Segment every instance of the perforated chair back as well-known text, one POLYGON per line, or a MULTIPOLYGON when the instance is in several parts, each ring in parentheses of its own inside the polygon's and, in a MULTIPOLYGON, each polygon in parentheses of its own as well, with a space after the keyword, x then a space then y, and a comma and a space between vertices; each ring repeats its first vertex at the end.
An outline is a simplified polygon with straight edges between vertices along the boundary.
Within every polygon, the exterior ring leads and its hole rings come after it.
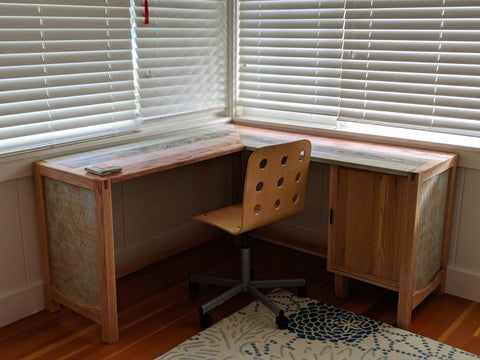
POLYGON ((304 210, 306 185, 311 152, 311 144, 309 140, 300 140, 288 143, 264 147, 259 149, 252 153, 248 161, 246 173, 243 199, 241 233, 269 224, 273 222, 296 214, 304 210))

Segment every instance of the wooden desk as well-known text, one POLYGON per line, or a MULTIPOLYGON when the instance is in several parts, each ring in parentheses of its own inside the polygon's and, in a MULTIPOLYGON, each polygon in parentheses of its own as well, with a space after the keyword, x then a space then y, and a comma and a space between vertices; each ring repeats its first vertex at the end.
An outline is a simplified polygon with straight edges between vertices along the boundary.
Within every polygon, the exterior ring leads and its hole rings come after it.
POLYGON ((456 155, 268 130, 243 126, 223 125, 209 128, 200 129, 168 137, 37 162, 34 166, 44 277, 46 310, 55 311, 62 304, 100 323, 104 341, 111 343, 118 340, 111 184, 248 149, 253 150, 262 146, 308 137, 312 142, 312 160, 330 164, 330 210, 328 269, 335 272, 336 294, 346 297, 347 289, 346 277, 355 278, 399 291, 398 326, 408 327, 412 310, 425 297, 435 289, 442 291, 445 277, 456 162, 456 155), (104 164, 121 165, 123 172, 102 177, 86 173, 84 166, 104 164))

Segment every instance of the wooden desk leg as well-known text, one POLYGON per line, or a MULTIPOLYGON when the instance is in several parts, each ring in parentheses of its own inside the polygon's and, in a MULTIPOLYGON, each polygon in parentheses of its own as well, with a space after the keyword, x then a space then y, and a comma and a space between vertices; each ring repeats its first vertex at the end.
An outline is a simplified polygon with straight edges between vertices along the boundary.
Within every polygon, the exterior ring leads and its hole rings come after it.
POLYGON ((455 191, 455 186, 457 170, 456 165, 450 169, 449 174, 446 211, 444 227, 442 250, 441 268, 443 269, 441 285, 433 292, 437 295, 440 295, 444 293, 445 287, 446 277, 448 262, 448 258, 450 246, 450 238, 452 221, 454 201, 455 191))
POLYGON ((44 300, 46 311, 53 312, 60 310, 60 304, 52 299, 50 290, 51 282, 50 266, 48 246, 48 233, 46 215, 45 200, 43 178, 38 170, 38 167, 35 163, 34 173, 37 213, 37 218, 39 230, 40 247, 42 256, 42 268, 44 283, 44 300))
POLYGON ((115 272, 114 246, 113 231, 113 222, 111 188, 111 184, 109 180, 104 180, 96 183, 94 188, 96 221, 97 229, 97 251, 99 267, 100 307, 100 321, 102 328, 102 339, 109 344, 118 341, 119 336, 118 329, 115 272))
POLYGON ((410 294, 404 291, 399 291, 399 298, 397 308, 397 322, 396 326, 402 329, 408 329, 411 323, 412 312, 413 302, 413 298, 412 294, 410 294))
POLYGON ((336 274, 334 275, 335 293, 336 297, 343 299, 347 297, 349 292, 348 285, 348 280, 350 279, 342 275, 336 274))
POLYGON ((402 230, 402 238, 406 240, 402 242, 400 250, 401 258, 398 296, 397 317, 397 327, 407 330, 411 323, 411 319, 413 308, 413 300, 416 256, 416 252, 411 249, 417 249, 418 243, 418 231, 421 201, 421 190, 422 182, 418 174, 409 174, 407 181, 407 191, 405 201, 405 212, 412 214, 416 214, 415 217, 409 216, 405 226, 402 230))

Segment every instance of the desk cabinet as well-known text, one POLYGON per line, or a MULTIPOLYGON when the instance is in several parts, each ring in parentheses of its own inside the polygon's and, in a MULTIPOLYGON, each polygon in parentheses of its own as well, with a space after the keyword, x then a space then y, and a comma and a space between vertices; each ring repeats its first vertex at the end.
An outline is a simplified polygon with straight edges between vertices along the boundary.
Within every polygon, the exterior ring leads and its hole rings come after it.
POLYGON ((454 182, 455 168, 447 162, 435 167, 412 172, 405 176, 338 166, 331 166, 330 181, 330 210, 328 270, 335 273, 335 294, 340 297, 347 296, 348 289, 347 278, 357 279, 397 291, 399 295, 397 318, 397 326, 407 328, 410 324, 411 312, 424 298, 434 290, 443 291, 447 258, 450 216, 454 182))

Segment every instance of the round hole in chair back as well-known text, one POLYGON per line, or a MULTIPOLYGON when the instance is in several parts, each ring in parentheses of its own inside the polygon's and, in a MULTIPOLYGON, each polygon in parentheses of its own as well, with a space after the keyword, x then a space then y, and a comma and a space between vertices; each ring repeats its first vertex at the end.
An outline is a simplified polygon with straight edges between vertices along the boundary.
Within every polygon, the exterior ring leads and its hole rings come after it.
POLYGON ((295 181, 296 182, 298 183, 299 182, 301 177, 301 173, 299 172, 296 174, 295 181))
POLYGON ((299 161, 302 161, 305 156, 305 152, 303 149, 301 152, 300 150, 299 157, 299 161))
POLYGON ((280 199, 277 199, 274 204, 276 210, 277 208, 277 211, 280 206, 280 199))
POLYGON ((260 192, 263 188, 264 183, 261 181, 258 183, 257 182, 256 188, 257 192, 260 192))
POLYGON ((284 178, 282 177, 280 177, 277 182, 277 185, 279 189, 283 184, 284 182, 284 178))
POLYGON ((292 203, 297 203, 298 201, 298 197, 299 199, 298 194, 294 194, 293 198, 292 199, 292 203))
POLYGON ((267 165, 267 159, 262 159, 259 164, 259 168, 263 170, 267 165))
POLYGON ((281 164, 283 167, 286 163, 288 159, 288 156, 286 155, 284 155, 281 160, 281 164))
POLYGON ((253 210, 255 215, 258 215, 260 213, 261 209, 261 205, 259 204, 257 204, 254 208, 253 210))

